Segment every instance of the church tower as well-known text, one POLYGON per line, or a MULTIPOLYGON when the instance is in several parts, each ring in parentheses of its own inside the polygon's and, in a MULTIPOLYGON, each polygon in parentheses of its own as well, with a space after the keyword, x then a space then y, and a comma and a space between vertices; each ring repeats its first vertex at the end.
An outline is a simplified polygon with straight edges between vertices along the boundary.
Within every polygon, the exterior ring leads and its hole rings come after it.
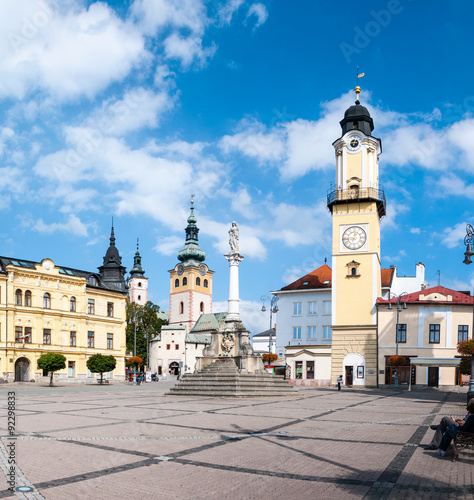
POLYGON ((186 326, 186 332, 190 331, 202 313, 212 313, 212 277, 214 272, 209 270, 208 266, 204 263, 207 254, 199 247, 197 220, 194 214, 194 201, 191 200, 191 212, 187 220, 188 224, 185 230, 186 236, 184 247, 177 253, 177 257, 180 262, 170 272, 170 300, 169 325, 177 324, 186 326))
POLYGON ((148 300, 148 278, 145 277, 145 271, 141 265, 141 256, 139 252, 139 243, 137 238, 137 250, 134 257, 134 266, 130 272, 130 276, 128 280, 129 296, 129 301, 142 306, 147 304, 148 300))
POLYGON ((386 214, 385 193, 379 189, 379 177, 378 158, 381 152, 381 140, 372 136, 374 125, 369 112, 359 101, 360 87, 356 86, 356 103, 347 109, 341 122, 342 136, 333 143, 336 156, 336 189, 328 195, 327 204, 332 214, 333 228, 332 251, 332 340, 331 383, 335 384, 338 376, 342 374, 346 385, 377 386, 377 333, 376 300, 381 296, 380 221, 386 214))
POLYGON ((110 245, 103 260, 103 265, 98 268, 102 281, 108 288, 124 292, 126 292, 127 288, 124 276, 126 271, 125 267, 121 265, 122 260, 116 247, 115 244, 114 228, 112 223, 110 241, 110 245))

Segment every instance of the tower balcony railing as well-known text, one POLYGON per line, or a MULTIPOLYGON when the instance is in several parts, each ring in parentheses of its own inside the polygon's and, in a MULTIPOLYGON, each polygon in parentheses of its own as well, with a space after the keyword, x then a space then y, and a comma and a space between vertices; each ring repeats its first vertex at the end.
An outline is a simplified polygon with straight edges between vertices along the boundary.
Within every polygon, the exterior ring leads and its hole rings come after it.
POLYGON ((380 218, 384 217, 386 214, 386 201, 384 191, 380 189, 368 187, 364 189, 352 188, 346 190, 338 189, 328 193, 327 198, 327 205, 332 214, 334 204, 335 205, 340 204, 347 204, 357 202, 375 201, 377 206, 378 213, 380 218))

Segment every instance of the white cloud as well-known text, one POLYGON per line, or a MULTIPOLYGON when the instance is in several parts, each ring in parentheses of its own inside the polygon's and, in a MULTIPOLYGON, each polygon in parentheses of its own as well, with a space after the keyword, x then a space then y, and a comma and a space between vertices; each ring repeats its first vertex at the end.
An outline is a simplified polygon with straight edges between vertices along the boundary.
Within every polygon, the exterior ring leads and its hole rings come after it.
POLYGON ((421 229, 419 228, 411 228, 410 231, 410 233, 415 234, 419 234, 421 233, 421 229))
POLYGON ((470 184, 464 179, 462 179, 453 173, 449 173, 442 176, 434 182, 440 189, 434 190, 434 195, 441 197, 446 197, 452 195, 461 196, 465 197, 469 199, 474 199, 474 184, 470 184))
MULTIPOLYGON (((255 334, 268 330, 269 326, 269 317, 268 308, 266 312, 261 312, 262 303, 258 301, 244 300, 241 299, 239 303, 240 314, 243 324, 250 332, 251 337, 255 334)), ((217 301, 213 303, 213 312, 228 312, 228 301, 217 301)), ((277 323, 277 316, 275 313, 273 316, 274 323, 277 323)))
POLYGON ((229 0, 219 7, 218 14, 218 18, 220 21, 221 25, 226 24, 230 24, 233 16, 245 3, 245 0, 229 0))
POLYGON ((73 235, 78 236, 87 237, 88 233, 88 225, 83 223, 78 217, 74 215, 70 215, 68 220, 63 223, 57 223, 46 224, 43 219, 39 219, 33 224, 32 229, 38 232, 45 234, 51 234, 57 232, 62 232, 73 235))
POLYGON ((247 14, 247 18, 251 17, 252 16, 256 16, 257 18, 256 26, 255 27, 257 28, 263 24, 267 20, 268 16, 268 12, 265 6, 261 3, 256 3, 251 5, 249 9, 247 14))
POLYGON ((204 66, 208 59, 212 58, 216 50, 216 46, 213 43, 211 46, 203 48, 201 38, 196 36, 195 37, 183 36, 173 32, 170 36, 165 39, 164 44, 165 55, 170 59, 176 59, 181 61, 184 68, 189 67, 194 61, 200 66, 204 66))
POLYGON ((466 234, 466 222, 460 222, 451 228, 449 227, 444 229, 442 238, 441 243, 449 248, 453 248, 457 246, 461 245, 461 241, 463 241, 466 234))
POLYGON ((167 237, 160 238, 158 242, 154 248, 158 253, 165 255, 176 255, 177 251, 181 249, 183 245, 183 241, 182 237, 174 236, 169 236, 167 237))

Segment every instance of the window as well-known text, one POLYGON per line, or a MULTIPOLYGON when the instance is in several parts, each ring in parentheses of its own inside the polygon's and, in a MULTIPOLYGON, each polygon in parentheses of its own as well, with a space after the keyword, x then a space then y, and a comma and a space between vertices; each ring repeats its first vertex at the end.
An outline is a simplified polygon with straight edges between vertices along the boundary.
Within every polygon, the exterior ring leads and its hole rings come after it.
POLYGON ((317 301, 308 301, 308 314, 311 315, 316 315, 317 313, 317 301))
POLYGON ((179 287, 179 279, 175 279, 175 287, 179 287))
POLYGON ((95 314, 95 303, 94 299, 88 299, 88 314, 95 314))
POLYGON ((88 280, 89 284, 94 286, 98 286, 99 283, 98 282, 97 278, 94 276, 89 276, 88 280))
POLYGON ((22 291, 19 289, 17 289, 15 293, 15 305, 20 306, 22 305, 22 291))
POLYGON ((301 361, 296 361, 295 364, 295 378, 298 379, 302 379, 303 377, 303 362, 301 361))
POLYGON ((170 350, 171 349, 171 345, 169 344, 167 344, 166 347, 167 350, 170 350))
POLYGON ((200 286, 201 285, 201 281, 200 277, 197 277, 196 280, 196 286, 200 286))
POLYGON ((70 346, 75 347, 76 345, 76 331, 70 331, 70 346))
POLYGON ((142 287, 142 283, 140 282, 138 282, 138 287, 142 287))
POLYGON ((180 302, 179 310, 179 314, 183 314, 184 312, 184 303, 182 302, 180 302))
POLYGON ((107 302, 107 316, 109 317, 113 317, 114 315, 114 306, 113 302, 107 302))
POLYGON ((52 308, 51 307, 51 297, 49 293, 45 293, 43 297, 43 308, 48 309, 52 308))
POLYGON ((296 340, 301 339, 301 326, 295 326, 297 327, 293 327, 293 339, 296 340))
POLYGON ((293 315, 301 315, 302 313, 302 303, 300 302, 294 302, 293 305, 293 315))
POLYGON ((113 349, 113 333, 107 333, 107 349, 113 349))
POLYGON ((206 279, 204 279, 203 286, 206 288, 208 288, 208 280, 206 279))
POLYGON ((323 339, 331 339, 332 337, 332 330, 330 326, 323 326, 323 339))
POLYGON ((179 350, 179 344, 175 344, 175 350, 179 350))
POLYGON ((332 310, 332 305, 331 301, 323 301, 323 314, 331 314, 332 310))
POLYGON ((32 306, 32 296, 31 291, 27 290, 25 293, 25 306, 30 307, 32 306))
POLYGON ((43 344, 50 345, 51 345, 51 329, 43 329, 43 344))
POLYGON ((438 324, 430 324, 429 327, 429 343, 440 343, 440 325, 438 324))
POLYGON ((31 343, 32 341, 32 327, 25 327, 24 330, 24 342, 27 343, 31 343))
POLYGON ((88 331, 88 347, 90 348, 94 348, 94 332, 92 331, 88 331))
POLYGON ((200 312, 203 313, 204 313, 204 304, 202 301, 200 304, 200 312))
POLYGON ((22 342, 23 338, 23 327, 21 326, 15 326, 15 342, 22 342))
POLYGON ((75 297, 71 297, 70 300, 70 312, 76 312, 76 299, 75 297))
POLYGON ((314 379, 314 361, 307 361, 306 364, 306 378, 309 379, 314 379))
POLYGON ((315 326, 308 326, 307 337, 309 339, 316 339, 316 335, 317 327, 315 326))
POLYGON ((187 285, 187 277, 183 277, 183 286, 187 285))
POLYGON ((458 343, 462 341, 468 340, 468 337, 469 329, 468 325, 459 325, 458 328, 458 343))
POLYGON ((405 324, 399 324, 398 327, 398 343, 406 343, 406 339, 407 325, 405 324))

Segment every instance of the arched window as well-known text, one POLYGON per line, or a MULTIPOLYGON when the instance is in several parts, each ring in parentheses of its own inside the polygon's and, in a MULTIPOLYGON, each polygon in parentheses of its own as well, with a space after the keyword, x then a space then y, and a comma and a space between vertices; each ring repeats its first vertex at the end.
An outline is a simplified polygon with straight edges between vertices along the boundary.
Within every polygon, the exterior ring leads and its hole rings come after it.
POLYGON ((204 279, 203 286, 206 288, 208 288, 208 280, 206 279, 204 279))
POLYGON ((179 287, 179 279, 176 279, 175 282, 175 287, 179 287))
POLYGON ((51 297, 49 293, 45 293, 43 297, 43 308, 48 309, 52 308, 51 307, 51 297))
POLYGON ((357 270, 354 266, 351 271, 351 275, 354 276, 358 275, 357 274, 357 270))
POLYGON ((138 282, 138 287, 142 287, 142 283, 140 282, 138 282))
POLYGON ((70 312, 76 312, 76 299, 75 297, 71 297, 70 300, 70 312))
POLYGON ((183 279, 183 286, 187 285, 187 279, 185 276, 183 279))
POLYGON ((22 291, 19 289, 17 289, 15 293, 15 305, 21 306, 22 304, 22 291))
POLYGON ((32 296, 31 291, 27 290, 25 293, 25 306, 30 307, 32 306, 32 296))
POLYGON ((179 314, 183 314, 184 312, 184 304, 185 303, 181 302, 180 301, 179 314))
POLYGON ((204 313, 204 304, 202 301, 200 304, 200 312, 203 313, 204 313))
POLYGON ((197 277, 196 280, 196 286, 200 286, 201 285, 201 281, 200 277, 197 277))
POLYGON ((141 295, 138 295, 138 299, 140 302, 141 299, 141 295))
POLYGON ((98 286, 98 281, 96 277, 91 275, 88 280, 89 284, 94 286, 98 286))

